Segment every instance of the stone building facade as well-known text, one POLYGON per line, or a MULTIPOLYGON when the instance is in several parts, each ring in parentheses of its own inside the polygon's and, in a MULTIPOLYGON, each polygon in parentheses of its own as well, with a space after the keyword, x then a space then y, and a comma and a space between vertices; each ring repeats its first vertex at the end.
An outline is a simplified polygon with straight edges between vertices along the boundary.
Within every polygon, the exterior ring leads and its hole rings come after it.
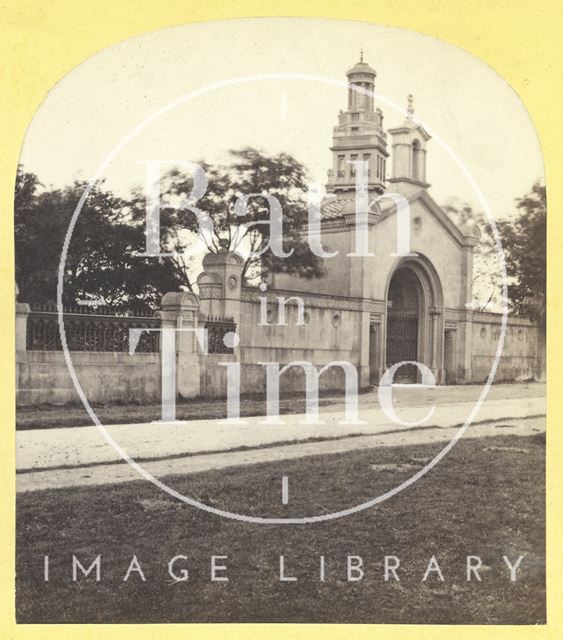
MULTIPOLYGON (((334 313, 341 316, 335 335, 329 338, 337 352, 351 348, 362 386, 377 384, 386 368, 400 361, 417 361, 429 367, 439 384, 480 382, 487 378, 494 355, 501 319, 499 314, 479 313, 473 310, 473 255, 480 238, 479 229, 469 224, 459 229, 431 197, 426 172, 427 146, 431 136, 415 120, 411 95, 403 126, 384 132, 382 110, 375 109, 370 93, 374 91, 375 71, 362 60, 347 73, 349 88, 347 110, 340 113, 331 148, 333 162, 327 187, 329 197, 322 209, 320 229, 326 251, 339 253, 325 261, 326 273, 321 280, 307 281, 281 274, 273 276, 273 286, 284 291, 300 292, 311 306, 337 304, 334 313), (358 163, 361 159, 367 168, 366 216, 361 239, 357 237, 358 186, 358 163), (407 213, 409 226, 407 251, 401 247, 399 232, 401 206, 407 213), (392 161, 391 177, 386 181, 387 159, 392 161), (356 256, 360 242, 368 255, 356 256)), ((541 336, 534 325, 525 319, 511 317, 507 339, 497 379, 515 379, 538 376, 541 368, 541 336)), ((397 372, 396 380, 416 381, 417 372, 414 366, 405 366, 397 372)))
MULTIPOLYGON (((468 225, 459 229, 431 197, 426 172, 426 156, 430 136, 414 118, 411 98, 404 125, 385 132, 382 111, 374 108, 372 96, 376 73, 363 59, 347 72, 349 86, 347 110, 340 112, 331 147, 332 158, 327 193, 317 225, 324 251, 333 255, 325 260, 325 272, 322 278, 308 280, 285 274, 273 274, 261 288, 247 287, 242 281, 243 260, 237 253, 226 251, 207 255, 197 282, 199 293, 171 293, 164 295, 159 321, 164 328, 207 328, 211 347, 204 354, 193 332, 178 332, 176 347, 176 390, 179 397, 224 396, 227 392, 227 363, 240 363, 241 393, 262 392, 266 384, 266 363, 311 362, 318 370, 335 361, 350 362, 357 370, 360 389, 378 384, 385 370, 401 361, 419 361, 431 370, 438 384, 482 383, 487 379, 496 354, 501 328, 501 315, 472 310, 473 254, 479 242, 479 230, 468 225), (399 230, 406 210, 409 224, 408 251, 404 250, 399 230), (239 339, 226 346, 222 338, 234 331, 239 339), (387 163, 392 162, 391 177, 386 181, 387 163), (366 187, 358 194, 358 183, 366 187), (357 180, 361 170, 365 181, 357 180)), ((90 402, 132 401, 159 402, 161 391, 161 356, 159 352, 132 353, 82 352, 72 355, 77 378, 90 402)), ((19 303, 17 323, 18 343, 18 403, 72 402, 78 400, 61 351, 30 348, 26 337, 29 309, 19 303)), ((543 375, 545 347, 541 330, 526 318, 509 317, 505 343, 495 381, 537 379, 543 375)), ((321 388, 344 388, 343 370, 333 366, 320 376, 321 388)), ((284 390, 304 390, 304 372, 297 366, 284 375, 284 390)), ((405 364, 396 372, 396 381, 415 382, 421 377, 415 366, 405 364)))

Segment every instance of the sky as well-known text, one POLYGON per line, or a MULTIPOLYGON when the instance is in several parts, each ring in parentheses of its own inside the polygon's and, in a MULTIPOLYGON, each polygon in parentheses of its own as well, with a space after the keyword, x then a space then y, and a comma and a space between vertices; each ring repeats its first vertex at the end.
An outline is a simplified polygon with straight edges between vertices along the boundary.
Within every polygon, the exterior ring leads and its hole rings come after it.
POLYGON ((383 109, 385 129, 402 124, 405 115, 391 105, 406 108, 407 94, 414 94, 415 114, 434 135, 428 145, 427 174, 431 194, 440 205, 455 200, 482 209, 473 186, 443 146, 449 146, 480 187, 496 219, 515 213, 515 199, 524 195, 543 174, 541 150, 530 116, 514 91, 494 70, 469 53, 440 41, 411 31, 359 22, 318 19, 257 18, 185 25, 143 34, 98 52, 71 71, 50 90, 30 124, 20 158, 26 170, 35 172, 45 186, 61 187, 76 178, 90 180, 113 149, 142 122, 169 105, 118 152, 102 173, 108 187, 125 196, 134 185, 143 185, 146 160, 220 163, 228 159, 228 150, 252 145, 270 153, 289 152, 308 167, 311 181, 325 184, 332 157, 329 148, 339 109, 346 109, 346 88, 333 82, 346 82, 345 71, 357 62, 362 48, 365 60, 376 70, 376 105, 383 109), (288 77, 296 74, 315 76, 319 79, 288 77), (271 74, 287 74, 286 78, 270 78, 271 74), (200 92, 190 99, 181 97, 200 92))

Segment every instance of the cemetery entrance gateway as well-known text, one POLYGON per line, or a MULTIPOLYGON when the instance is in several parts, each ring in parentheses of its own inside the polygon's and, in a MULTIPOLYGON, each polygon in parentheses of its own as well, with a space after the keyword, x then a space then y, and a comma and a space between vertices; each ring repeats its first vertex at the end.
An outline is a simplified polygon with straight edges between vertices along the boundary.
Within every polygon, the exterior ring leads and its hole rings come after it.
MULTIPOLYGON (((388 292, 386 364, 387 368, 401 361, 418 361, 418 316, 419 296, 417 290, 416 275, 409 269, 399 269, 393 275, 388 292)), ((402 383, 415 383, 417 379, 417 367, 413 365, 404 365, 397 370, 393 380, 402 383)))
MULTIPOLYGON (((385 317, 384 360, 386 369, 402 361, 416 361, 428 367, 435 376, 437 385, 443 383, 443 299, 440 281, 435 270, 426 258, 419 256, 401 261, 392 272, 387 289, 385 317)), ((404 365, 397 370, 393 380, 398 383, 413 383, 420 382, 421 373, 415 365, 404 365)))

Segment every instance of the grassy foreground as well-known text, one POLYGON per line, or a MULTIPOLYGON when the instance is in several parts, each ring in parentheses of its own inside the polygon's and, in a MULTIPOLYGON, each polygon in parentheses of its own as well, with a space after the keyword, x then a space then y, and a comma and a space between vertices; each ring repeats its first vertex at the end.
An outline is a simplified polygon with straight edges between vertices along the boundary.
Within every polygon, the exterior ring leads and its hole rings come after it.
MULTIPOLYGON (((408 489, 376 507, 339 520, 309 525, 253 525, 220 518, 183 505, 146 483, 38 492, 17 495, 17 619, 21 622, 283 622, 535 624, 545 622, 544 513, 544 438, 539 434, 532 437, 503 436, 462 440, 438 466, 408 489), (71 558, 74 552, 86 568, 101 553, 101 581, 96 584, 93 575, 73 583, 71 558), (189 569, 189 581, 173 583, 167 571, 169 560, 180 553, 188 557, 176 566, 189 569), (356 582, 347 582, 347 555, 362 556, 364 579, 356 582), (481 581, 466 582, 466 555, 479 555, 482 560, 481 581), (216 563, 226 565, 229 582, 210 581, 210 555, 228 556, 216 563), (384 555, 400 557, 399 582, 383 580, 384 555), (511 582, 502 555, 513 560, 525 553, 516 582, 511 582), (422 578, 432 555, 436 556, 445 580, 441 582, 434 571, 425 583, 422 578), (127 582, 122 580, 135 553, 147 580, 134 571, 127 582), (279 582, 279 555, 285 556, 286 574, 299 579, 292 582, 279 582), (43 555, 50 555, 50 582, 43 581, 43 555), (326 581, 319 581, 319 555, 325 555, 326 581)), ((319 514, 366 500, 409 476, 439 450, 435 445, 369 450, 228 469, 169 479, 169 484, 208 503, 249 514, 273 516, 319 514), (289 505, 280 504, 280 478, 286 474, 290 479, 289 505)))

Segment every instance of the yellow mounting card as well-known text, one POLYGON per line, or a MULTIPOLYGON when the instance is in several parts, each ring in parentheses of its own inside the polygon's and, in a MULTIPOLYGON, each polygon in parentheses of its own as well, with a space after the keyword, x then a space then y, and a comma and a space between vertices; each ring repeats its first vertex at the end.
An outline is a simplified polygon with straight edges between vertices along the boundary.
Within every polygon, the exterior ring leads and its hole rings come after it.
POLYGON ((88 638, 107 637, 164 638, 560 638, 561 634, 561 436, 558 424, 561 338, 557 313, 560 307, 562 70, 558 31, 563 15, 558 3, 425 2, 361 3, 236 2, 30 2, 2 3, 2 147, 0 177, 3 381, 1 622, 3 638, 88 638))

